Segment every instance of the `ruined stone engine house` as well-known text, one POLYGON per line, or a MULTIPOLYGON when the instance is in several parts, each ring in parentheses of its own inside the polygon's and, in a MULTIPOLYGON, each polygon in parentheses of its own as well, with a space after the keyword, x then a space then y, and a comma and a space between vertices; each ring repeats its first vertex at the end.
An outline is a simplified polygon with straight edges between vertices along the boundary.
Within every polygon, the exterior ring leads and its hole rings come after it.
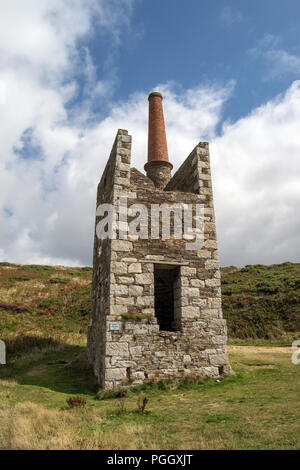
MULTIPOLYGON (((228 372, 228 363, 226 351, 226 323, 222 316, 219 257, 217 244, 210 168, 209 145, 205 142, 200 142, 172 177, 172 164, 169 162, 161 93, 154 92, 149 95, 149 123, 148 160, 145 166, 147 176, 131 166, 131 137, 126 130, 118 130, 110 156, 98 187, 97 206, 106 203, 116 205, 120 197, 126 197, 128 205, 142 204, 149 208, 153 204, 204 204, 204 242, 200 250, 186 250, 186 240, 173 238, 143 239, 129 235, 126 239, 114 238, 99 239, 95 232, 93 264, 92 312, 88 335, 88 356, 99 384, 104 388, 114 388, 128 384, 139 384, 149 380, 157 381, 171 378, 180 379, 188 375, 207 377, 216 377, 228 372)), ((96 216, 96 227, 101 217, 96 216)))

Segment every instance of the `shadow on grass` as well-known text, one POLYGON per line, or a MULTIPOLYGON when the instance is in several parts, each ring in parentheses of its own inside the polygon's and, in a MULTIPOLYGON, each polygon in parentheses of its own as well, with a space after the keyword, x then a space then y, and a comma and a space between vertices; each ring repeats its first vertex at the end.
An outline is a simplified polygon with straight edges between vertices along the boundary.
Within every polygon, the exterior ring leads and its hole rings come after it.
POLYGON ((15 380, 21 385, 30 385, 37 387, 46 388, 56 392, 71 394, 82 394, 95 395, 97 390, 97 386, 92 369, 86 358, 86 348, 82 346, 67 344, 51 338, 45 338, 37 336, 29 336, 23 337, 19 336, 7 344, 7 365, 0 369, 0 378, 10 378, 15 380))

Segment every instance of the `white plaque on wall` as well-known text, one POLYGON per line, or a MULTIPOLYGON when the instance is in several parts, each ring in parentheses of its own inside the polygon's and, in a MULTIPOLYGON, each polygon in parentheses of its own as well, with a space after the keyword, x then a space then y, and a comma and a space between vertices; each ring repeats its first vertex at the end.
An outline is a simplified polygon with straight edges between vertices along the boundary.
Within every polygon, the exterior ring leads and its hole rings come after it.
POLYGON ((121 323, 115 322, 114 323, 110 323, 109 330, 112 331, 121 332, 122 328, 122 327, 121 323))

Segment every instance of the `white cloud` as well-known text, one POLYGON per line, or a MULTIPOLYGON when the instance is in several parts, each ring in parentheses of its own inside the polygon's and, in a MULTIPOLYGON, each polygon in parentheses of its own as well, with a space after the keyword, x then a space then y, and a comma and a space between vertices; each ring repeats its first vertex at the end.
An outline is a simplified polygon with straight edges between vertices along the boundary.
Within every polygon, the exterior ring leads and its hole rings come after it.
POLYGON ((257 58, 263 58, 267 67, 267 71, 264 72, 264 79, 267 80, 278 78, 292 77, 297 78, 300 73, 300 57, 287 51, 279 46, 280 42, 279 38, 270 34, 266 34, 263 39, 259 42, 258 46, 249 51, 252 57, 257 58))
POLYGON ((300 222, 299 214, 300 198, 299 176, 300 170, 300 140, 299 136, 300 114, 300 82, 295 82, 286 92, 232 125, 224 127, 223 135, 215 140, 212 146, 213 170, 218 229, 223 264, 270 263, 281 262, 290 260, 299 261, 300 255, 299 244, 300 222))
MULTIPOLYGON (((117 1, 124 9, 113 8, 115 1, 29 1, 11 1, 2 10, 0 33, 1 68, 0 83, 6 83, 6 105, 0 105, 0 254, 2 260, 30 263, 65 264, 86 264, 91 263, 96 187, 107 160, 117 129, 126 128, 133 137, 132 164, 142 170, 147 155, 147 93, 137 93, 124 102, 111 104, 109 115, 96 123, 90 107, 94 96, 91 90, 96 86, 98 98, 111 92, 105 77, 98 77, 84 39, 90 34, 95 20, 101 24, 104 32, 111 35, 114 49, 120 43, 121 33, 127 26, 133 1, 117 1), (81 104, 69 109, 69 100, 76 95, 78 88, 77 73, 83 66, 85 70, 84 81, 86 87, 81 104), (12 38, 8 24, 12 24, 17 11, 24 16, 18 23, 19 41, 12 38), (27 158, 24 135, 32 146, 41 149, 41 158, 27 158)), ((223 105, 232 93, 234 84, 201 86, 188 90, 180 90, 172 83, 157 85, 165 97, 164 104, 170 158, 176 169, 200 140, 211 140, 211 155, 219 240, 223 264, 235 264, 299 260, 299 209, 300 198, 298 181, 299 165, 300 85, 296 82, 288 91, 232 125, 224 126, 222 136, 217 138, 216 129, 221 122, 223 105)))
MULTIPOLYGON (((0 83, 3 96, 5 89, 5 101, 1 95, 0 116, 1 120, 0 137, 0 203, 1 225, 0 240, 3 257, 26 262, 52 260, 56 262, 79 263, 82 258, 82 251, 74 249, 69 258, 68 251, 60 250, 56 257, 55 234, 64 235, 57 227, 66 203, 75 204, 67 192, 68 188, 74 189, 78 175, 72 173, 76 167, 76 158, 83 158, 80 153, 76 154, 75 150, 80 151, 84 138, 86 119, 93 117, 90 107, 95 95, 91 95, 91 89, 96 90, 96 99, 111 92, 111 86, 105 78, 101 81, 97 77, 96 70, 85 43, 96 28, 99 34, 107 34, 110 38, 110 47, 104 60, 112 60, 119 44, 122 31, 129 28, 130 16, 134 0, 26 0, 12 0, 1 6, 0 33, 0 83), (24 148, 24 135, 30 135, 29 144, 40 147, 41 159, 21 158, 20 151, 25 150, 25 157, 30 157, 24 148), (67 108, 68 102, 76 97, 79 85, 78 76, 85 85, 81 104, 67 108), (57 210, 56 226, 53 216, 56 204, 57 210), (8 216, 6 208, 14 214, 8 216)), ((67 245, 66 235, 60 242, 62 246, 67 245)), ((79 170, 84 174, 85 168, 79 170)))
POLYGON ((243 14, 238 10, 228 5, 222 8, 220 12, 220 21, 222 25, 223 26, 228 29, 229 29, 236 23, 241 23, 243 20, 243 14))
POLYGON ((267 76, 268 78, 288 76, 295 75, 299 75, 300 71, 300 57, 290 54, 286 51, 282 49, 272 50, 265 51, 264 55, 266 59, 270 62, 271 66, 271 70, 268 72, 267 76))

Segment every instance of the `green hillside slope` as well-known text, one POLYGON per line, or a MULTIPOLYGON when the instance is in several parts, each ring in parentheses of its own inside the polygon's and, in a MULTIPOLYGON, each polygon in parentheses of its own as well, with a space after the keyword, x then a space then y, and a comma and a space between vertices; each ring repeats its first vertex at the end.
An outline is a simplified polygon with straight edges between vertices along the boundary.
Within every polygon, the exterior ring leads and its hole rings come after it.
MULTIPOLYGON (((31 348, 51 345, 54 341, 73 344, 78 343, 78 336, 84 341, 88 324, 90 310, 91 268, 74 268, 0 263, 0 338, 7 341, 8 351, 18 353, 31 348)), ((229 339, 235 342, 254 340, 280 340, 289 345, 292 339, 298 339, 300 330, 300 265, 287 262, 279 265, 265 266, 261 265, 249 266, 240 269, 233 267, 222 268, 223 313, 228 323, 229 339)))
POLYGON ((262 265, 250 265, 240 269, 233 267, 222 268, 222 290, 223 312, 228 324, 229 338, 250 339, 286 339, 288 345, 293 338, 299 339, 300 325, 300 264, 287 262, 277 265, 266 266, 262 265))

